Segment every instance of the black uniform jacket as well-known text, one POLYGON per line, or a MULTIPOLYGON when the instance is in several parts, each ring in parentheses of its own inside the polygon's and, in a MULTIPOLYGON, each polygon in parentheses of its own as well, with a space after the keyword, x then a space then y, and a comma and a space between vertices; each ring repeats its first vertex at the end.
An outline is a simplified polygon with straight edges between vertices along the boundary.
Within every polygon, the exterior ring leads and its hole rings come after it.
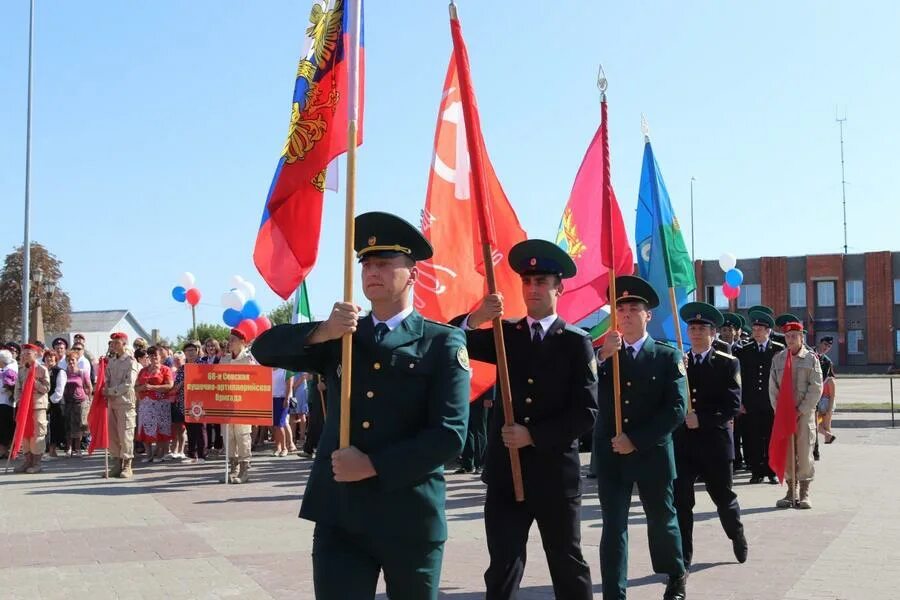
POLYGON ((425 319, 415 311, 376 344, 372 317, 362 318, 353 337, 350 443, 370 457, 378 476, 354 483, 336 483, 332 471, 331 454, 339 445, 341 358, 341 340, 309 345, 305 342, 320 323, 279 325, 262 334, 253 344, 252 352, 261 365, 322 374, 327 381, 327 417, 301 506, 300 517, 341 528, 349 533, 440 542, 446 540, 444 463, 458 456, 463 447, 467 427, 470 374, 464 336, 459 329, 425 319))
POLYGON ((742 387, 742 402, 747 412, 755 412, 772 411, 768 387, 771 367, 773 357, 785 348, 784 346, 769 339, 764 352, 760 352, 756 341, 752 340, 737 351, 736 356, 740 362, 740 367, 742 387))
POLYGON ((686 459, 705 462, 730 461, 734 459, 733 433, 733 419, 739 412, 741 397, 740 365, 736 357, 711 349, 701 364, 695 365, 690 361, 687 368, 687 380, 689 388, 691 408, 697 413, 699 428, 689 430, 686 425, 681 425, 674 434, 676 462, 686 459))
MULTIPOLYGON (((578 438, 593 427, 597 408, 597 382, 596 361, 588 335, 583 330, 568 325, 559 317, 551 326, 540 343, 533 345, 527 319, 503 322, 503 329, 515 422, 528 428, 535 445, 519 449, 525 495, 528 502, 575 497, 581 494, 580 460, 578 450, 578 438)), ((513 495, 509 450, 503 445, 501 435, 504 418, 499 389, 489 428, 488 444, 483 479, 491 487, 491 493, 513 495)), ((497 361, 492 329, 466 330, 469 353, 473 359, 493 363, 497 361)), ((450 323, 461 323, 465 315, 453 319, 450 323)))

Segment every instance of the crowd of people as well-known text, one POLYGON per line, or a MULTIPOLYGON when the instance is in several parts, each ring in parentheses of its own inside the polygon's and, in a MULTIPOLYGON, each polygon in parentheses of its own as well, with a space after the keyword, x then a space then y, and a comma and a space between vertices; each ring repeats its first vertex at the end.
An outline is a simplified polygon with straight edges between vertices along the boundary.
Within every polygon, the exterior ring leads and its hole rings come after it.
MULTIPOLYGON (((105 384, 102 365, 117 357, 113 344, 120 341, 134 379, 130 385, 135 415, 130 440, 116 440, 131 445, 131 450, 119 453, 129 464, 113 465, 114 477, 129 478, 132 474, 131 461, 136 454, 144 463, 175 462, 200 465, 210 458, 224 455, 223 425, 185 422, 184 376, 186 364, 215 364, 239 360, 254 363, 241 333, 235 330, 225 344, 211 338, 204 341, 189 340, 174 352, 166 342, 151 344, 139 337, 126 346, 123 334, 113 334, 107 355, 96 357, 85 350, 83 334, 74 334, 72 345, 63 337, 54 339, 49 348, 39 341, 26 344, 8 342, 0 345, 0 460, 10 459, 9 452, 18 416, 16 409, 28 368, 36 367, 33 411, 39 412, 34 433, 25 432, 25 440, 33 440, 25 450, 26 459, 14 468, 15 473, 39 474, 46 459, 81 458, 90 444, 88 417, 98 383, 105 384)), ((291 455, 312 459, 321 429, 325 384, 309 374, 275 369, 272 374, 273 420, 271 427, 254 427, 245 432, 249 447, 239 452, 234 482, 244 483, 248 477, 250 453, 273 445, 272 455, 280 457, 291 455), (309 398, 316 398, 311 417, 309 398), (245 464, 243 475, 239 477, 242 459, 245 464)), ((121 438, 130 437, 123 430, 121 438)))

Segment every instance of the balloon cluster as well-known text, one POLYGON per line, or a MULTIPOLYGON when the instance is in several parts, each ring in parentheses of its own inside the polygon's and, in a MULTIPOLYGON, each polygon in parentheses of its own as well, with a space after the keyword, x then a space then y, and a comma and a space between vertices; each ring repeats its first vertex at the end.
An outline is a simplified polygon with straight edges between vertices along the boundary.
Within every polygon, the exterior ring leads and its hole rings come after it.
POLYGON ((222 295, 221 302, 225 309, 222 317, 225 324, 242 332, 247 340, 251 340, 271 327, 271 323, 267 316, 261 314, 260 306, 255 299, 255 286, 238 275, 234 275, 231 279, 232 288, 222 295))
POLYGON ((741 270, 736 267, 737 259, 732 253, 723 253, 719 260, 719 266, 725 272, 723 288, 723 293, 727 299, 735 299, 740 295, 743 278, 743 274, 741 270))
POLYGON ((172 289, 171 294, 174 300, 181 303, 187 302, 192 307, 196 306, 200 301, 202 296, 199 290, 194 286, 196 282, 195 276, 189 272, 183 272, 178 279, 178 285, 172 289))

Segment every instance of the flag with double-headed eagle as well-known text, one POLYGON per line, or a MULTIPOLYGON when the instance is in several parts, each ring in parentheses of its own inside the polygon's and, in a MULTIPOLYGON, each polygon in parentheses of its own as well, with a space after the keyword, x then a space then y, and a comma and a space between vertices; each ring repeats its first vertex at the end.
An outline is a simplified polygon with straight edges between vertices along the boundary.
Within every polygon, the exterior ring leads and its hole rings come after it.
MULTIPOLYGON (((571 256, 577 267, 576 276, 565 281, 565 291, 559 299, 557 310, 560 316, 570 323, 578 323, 608 304, 607 291, 610 270, 605 261, 610 253, 614 259, 616 275, 624 275, 633 273, 633 257, 621 213, 611 183, 604 174, 604 160, 609 148, 604 148, 602 137, 605 121, 597 130, 578 171, 558 229, 556 243, 571 256), (603 188, 608 188, 609 206, 603 207, 603 188), (608 252, 602 251, 605 245, 608 252)), ((607 327, 599 335, 606 332, 607 327)))
MULTIPOLYGON (((272 290, 284 299, 289 298, 313 267, 317 257, 321 225, 324 192, 328 183, 328 167, 332 160, 347 150, 349 68, 349 7, 344 0, 320 0, 313 2, 306 33, 305 48, 297 69, 291 111, 289 130, 266 200, 253 254, 254 262, 260 274, 272 290)), ((363 135, 363 89, 364 73, 363 28, 360 22, 359 103, 357 143, 361 144, 363 135)))
MULTIPOLYGON (((432 162, 421 226, 424 235, 432 244, 435 253, 430 260, 417 263, 419 274, 414 292, 415 307, 424 317, 444 322, 477 308, 486 292, 486 280, 475 206, 474 184, 468 147, 468 136, 476 136, 484 170, 486 211, 490 216, 493 244, 494 275, 498 291, 504 295, 504 308, 506 317, 521 317, 527 313, 521 291, 521 279, 512 269, 506 257, 510 247, 527 238, 493 168, 480 130, 467 131, 463 115, 463 102, 467 103, 477 114, 474 91, 461 89, 459 69, 468 68, 469 64, 459 65, 453 54, 448 68, 438 115, 432 162)), ((494 385, 495 366, 472 360, 472 401, 494 385)), ((453 20, 454 43, 462 46, 463 57, 467 55, 458 21, 453 20)))

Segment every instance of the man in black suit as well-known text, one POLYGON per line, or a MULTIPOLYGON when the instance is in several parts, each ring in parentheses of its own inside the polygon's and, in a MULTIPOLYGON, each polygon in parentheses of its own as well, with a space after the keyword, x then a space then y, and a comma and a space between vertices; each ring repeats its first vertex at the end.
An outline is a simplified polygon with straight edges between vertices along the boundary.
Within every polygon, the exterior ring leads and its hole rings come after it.
POLYGON ((712 348, 715 331, 723 322, 723 315, 714 306, 700 302, 693 302, 684 305, 680 311, 681 319, 687 323, 691 350, 686 356, 690 402, 685 421, 673 434, 677 475, 674 485, 674 498, 681 535, 685 566, 689 569, 693 555, 693 510, 695 502, 694 486, 698 476, 702 477, 708 493, 715 504, 723 528, 732 542, 735 556, 741 564, 747 560, 748 547, 740 519, 740 509, 736 495, 732 489, 732 461, 734 457, 732 420, 738 413, 741 400, 740 364, 735 357, 712 348))
MULTIPOLYGON (((490 564, 485 574, 487 600, 515 598, 524 572, 528 534, 533 521, 538 522, 556 598, 571 600, 591 600, 592 587, 589 567, 583 557, 580 544, 581 477, 578 438, 593 427, 597 402, 597 367, 589 336, 582 329, 568 325, 556 315, 557 300, 564 290, 562 280, 573 276, 577 267, 567 253, 554 244, 541 240, 528 240, 515 245, 509 253, 510 264, 521 277, 527 316, 517 321, 505 321, 503 327, 515 424, 505 427, 502 407, 494 408, 488 436, 486 465, 483 475, 487 488, 484 517, 490 564), (519 450, 525 497, 524 502, 515 502, 509 454, 510 447, 519 450)), ((477 329, 503 314, 502 295, 488 295, 476 312, 453 320, 466 330, 468 350, 473 359, 495 363, 497 359, 491 329, 477 329)))
POLYGON ((760 483, 767 477, 770 484, 777 484, 777 479, 768 464, 768 449, 774 418, 774 413, 769 396, 768 386, 772 360, 775 355, 784 349, 783 345, 769 338, 775 324, 772 315, 766 311, 757 310, 749 313, 752 329, 752 339, 738 351, 736 356, 739 360, 743 385, 742 392, 742 406, 744 425, 744 456, 747 466, 751 471, 750 483, 760 483))

